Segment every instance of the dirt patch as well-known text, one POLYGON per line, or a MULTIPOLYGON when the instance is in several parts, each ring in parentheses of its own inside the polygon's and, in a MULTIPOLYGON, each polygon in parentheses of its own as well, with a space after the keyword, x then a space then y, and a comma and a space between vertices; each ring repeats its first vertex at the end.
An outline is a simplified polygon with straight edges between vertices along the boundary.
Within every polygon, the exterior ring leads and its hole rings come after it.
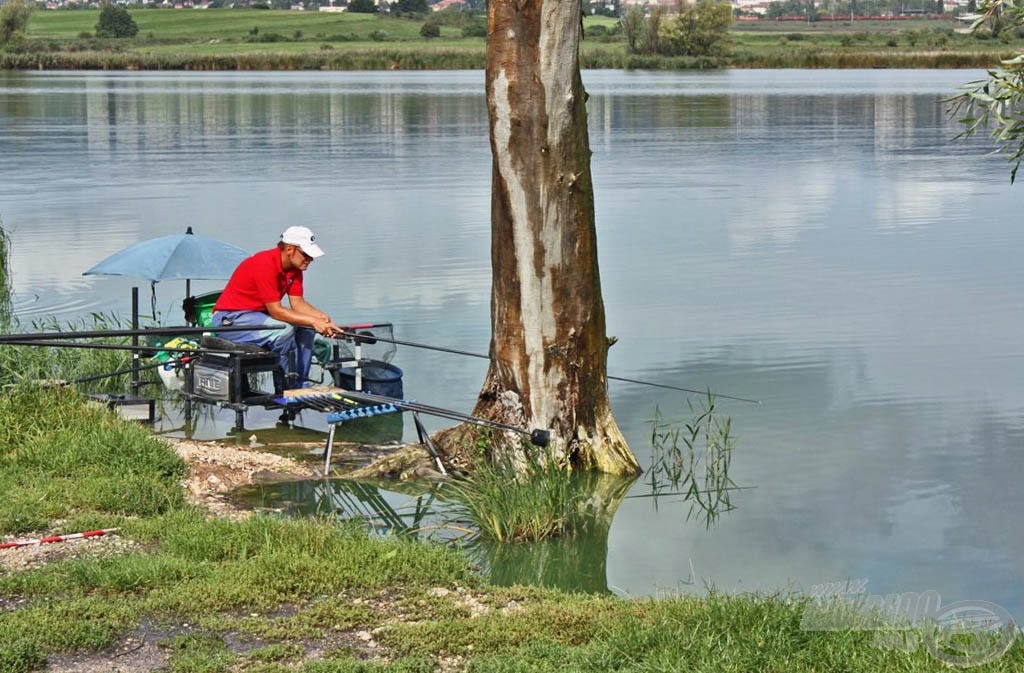
POLYGON ((115 647, 99 653, 52 654, 48 656, 46 672, 51 673, 142 673, 161 670, 168 666, 169 654, 166 649, 160 648, 155 641, 132 636, 125 639, 115 647))
POLYGON ((189 466, 189 474, 183 484, 190 502, 205 508, 217 516, 242 517, 251 515, 251 511, 233 505, 226 496, 240 486, 279 480, 316 478, 320 475, 319 466, 258 449, 232 446, 217 442, 201 442, 190 440, 172 440, 172 445, 189 466))

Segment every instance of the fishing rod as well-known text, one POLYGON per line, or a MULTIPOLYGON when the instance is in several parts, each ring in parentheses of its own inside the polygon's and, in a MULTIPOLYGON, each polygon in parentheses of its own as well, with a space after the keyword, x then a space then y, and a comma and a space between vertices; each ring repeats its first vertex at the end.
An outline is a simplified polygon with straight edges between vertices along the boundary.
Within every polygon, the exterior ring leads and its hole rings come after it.
POLYGON ((28 340, 22 341, 9 340, 11 341, 0 341, 0 346, 42 346, 60 348, 71 348, 109 350, 120 350, 145 353, 162 351, 167 352, 186 353, 198 355, 207 353, 218 354, 246 354, 250 352, 240 349, 176 346, 148 346, 124 344, 84 343, 61 341, 28 340))
MULTIPOLYGON (((175 327, 158 327, 142 329, 105 330, 29 333, 0 335, 0 344, 15 342, 32 341, 42 341, 58 339, 70 339, 118 337, 187 335, 194 334, 203 334, 214 330, 210 327, 173 326, 175 327)), ((271 325, 246 325, 216 326, 216 332, 250 331, 254 329, 267 330, 274 330, 283 329, 286 325, 271 325)))
POLYGON ((186 357, 184 358, 167 360, 166 362, 159 362, 140 366, 136 369, 129 368, 109 373, 88 376, 75 379, 66 384, 79 384, 126 374, 130 374, 136 371, 143 371, 169 365, 188 363, 191 359, 186 357))
MULTIPOLYGON (((462 350, 403 340, 391 339, 370 334, 344 331, 344 338, 348 338, 369 343, 373 341, 379 341, 423 349, 489 360, 493 359, 488 355, 462 350)), ((697 394, 709 394, 709 390, 699 390, 610 375, 606 375, 606 379, 697 394)), ((754 399, 723 394, 713 393, 715 397, 737 401, 746 402, 761 405, 761 401, 754 399)))
POLYGON ((81 343, 77 342, 41 340, 30 340, 18 341, 13 340, 0 342, 0 346, 18 346, 27 347, 32 346, 79 349, 117 350, 141 352, 164 351, 199 353, 208 352, 225 352, 220 350, 179 347, 147 346, 137 346, 125 344, 81 343))
MULTIPOLYGON (((359 391, 346 391, 329 393, 325 397, 335 400, 383 405, 391 405, 398 409, 426 414, 495 429, 514 432, 527 436, 534 445, 542 447, 547 446, 550 441, 550 430, 537 428, 529 430, 516 426, 466 414, 452 410, 397 398, 359 391)), ((301 401, 301 396, 276 398, 275 402, 286 405, 301 401)))

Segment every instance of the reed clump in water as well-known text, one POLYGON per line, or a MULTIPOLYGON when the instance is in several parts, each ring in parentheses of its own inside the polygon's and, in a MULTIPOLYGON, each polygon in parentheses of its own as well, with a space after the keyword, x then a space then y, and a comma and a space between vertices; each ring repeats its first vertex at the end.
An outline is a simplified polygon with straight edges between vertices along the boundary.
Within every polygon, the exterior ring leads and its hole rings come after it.
POLYGON ((499 542, 528 542, 566 536, 578 531, 585 521, 584 511, 585 495, 573 486, 570 472, 550 457, 543 457, 526 471, 518 473, 508 465, 484 463, 470 476, 453 483, 451 488, 456 504, 456 515, 470 520, 482 537, 499 542))

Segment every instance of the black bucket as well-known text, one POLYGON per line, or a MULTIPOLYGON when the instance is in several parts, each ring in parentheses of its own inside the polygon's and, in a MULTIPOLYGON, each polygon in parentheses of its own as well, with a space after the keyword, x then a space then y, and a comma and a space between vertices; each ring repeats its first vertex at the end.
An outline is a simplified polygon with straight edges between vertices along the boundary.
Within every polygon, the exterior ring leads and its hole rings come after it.
MULTIPOLYGON (((389 363, 373 360, 365 360, 361 370, 363 392, 400 399, 404 397, 402 379, 403 373, 401 369, 389 363)), ((344 367, 333 370, 333 378, 336 386, 349 390, 356 390, 356 375, 355 368, 344 367)))

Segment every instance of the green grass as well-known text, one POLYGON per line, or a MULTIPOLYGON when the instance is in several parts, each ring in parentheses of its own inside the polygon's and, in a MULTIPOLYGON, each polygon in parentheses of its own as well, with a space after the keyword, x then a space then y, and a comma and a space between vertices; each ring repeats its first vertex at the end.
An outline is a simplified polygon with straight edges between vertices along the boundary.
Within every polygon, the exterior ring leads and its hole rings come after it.
MULTIPOLYGON (((418 34, 424 20, 353 13, 294 12, 282 10, 210 9, 199 11, 137 10, 129 12, 140 29, 136 39, 120 41, 125 43, 142 42, 153 39, 189 45, 213 39, 239 41, 249 36, 253 27, 257 27, 260 34, 277 33, 292 39, 297 31, 302 31, 304 40, 315 41, 336 36, 370 42, 373 31, 384 31, 390 39, 429 42, 418 34)), ((100 10, 81 10, 77 11, 42 11, 34 14, 29 24, 28 37, 66 40, 76 38, 83 32, 94 32, 100 10)), ((442 29, 442 38, 456 36, 454 29, 442 29)))
POLYGON ((145 429, 120 422, 104 409, 85 405, 72 389, 23 387, 0 396, 0 418, 6 419, 0 428, 0 491, 6 495, 0 502, 0 532, 21 533, 46 528, 50 520, 72 518, 78 520, 90 518, 112 520, 119 515, 155 515, 181 504, 182 495, 176 481, 185 473, 181 461, 145 429))
MULTIPOLYGON (((0 67, 23 69, 222 69, 226 70, 303 69, 445 69, 485 67, 485 38, 463 38, 458 26, 443 26, 440 39, 423 39, 418 33, 425 19, 361 14, 239 9, 202 10, 133 10, 132 15, 140 29, 137 37, 120 41, 78 37, 94 32, 99 10, 36 12, 30 21, 26 48, 20 52, 0 52, 0 67)), ((581 64, 586 68, 684 69, 726 67, 773 68, 986 67, 1024 48, 1024 39, 991 40, 956 32, 957 24, 952 20, 796 22, 734 22, 732 30, 733 54, 723 59, 628 55, 621 37, 603 36, 581 42, 581 64)), ((615 19, 586 16, 585 27, 615 28, 615 19)))
MULTIPOLYGON (((87 407, 68 390, 18 388, 0 395, 0 532, 46 531, 69 532, 95 526, 119 526, 117 534, 100 539, 131 544, 100 555, 101 545, 33 569, 0 573, 0 671, 18 673, 44 670, 49 655, 112 651, 130 636, 158 645, 170 671, 246 672, 434 671, 445 661, 455 670, 506 672, 519 671, 948 671, 921 647, 908 651, 881 646, 874 631, 803 631, 800 626, 805 600, 783 596, 711 596, 629 600, 525 587, 493 588, 473 573, 461 553, 405 539, 370 537, 366 532, 333 519, 287 519, 261 515, 241 520, 214 519, 184 503, 179 482, 183 466, 170 447, 144 430, 101 410, 87 407)), ((1024 665, 1024 642, 1018 642, 1002 657, 972 671, 1019 671, 1024 665)))

